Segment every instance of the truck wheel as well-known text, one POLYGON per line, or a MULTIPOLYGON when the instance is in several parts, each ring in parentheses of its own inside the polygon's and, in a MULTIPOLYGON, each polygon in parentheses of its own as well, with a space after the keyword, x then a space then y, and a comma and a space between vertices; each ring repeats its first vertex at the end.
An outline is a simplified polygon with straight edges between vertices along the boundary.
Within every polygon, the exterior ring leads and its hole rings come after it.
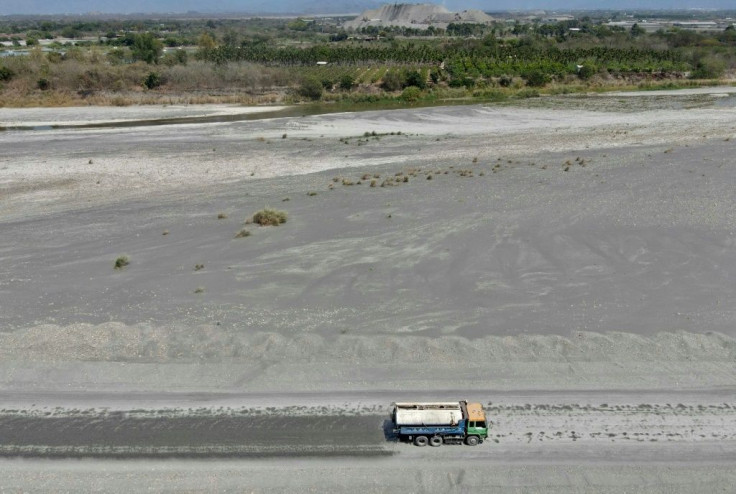
POLYGON ((438 436, 434 436, 429 439, 429 442, 430 446, 434 447, 438 447, 442 445, 443 441, 442 437, 438 436))
POLYGON ((422 447, 427 445, 428 443, 428 438, 425 436, 416 436, 414 440, 414 444, 417 446, 422 447))
POLYGON ((470 446, 474 446, 478 445, 480 441, 478 436, 468 436, 466 439, 466 444, 470 446))

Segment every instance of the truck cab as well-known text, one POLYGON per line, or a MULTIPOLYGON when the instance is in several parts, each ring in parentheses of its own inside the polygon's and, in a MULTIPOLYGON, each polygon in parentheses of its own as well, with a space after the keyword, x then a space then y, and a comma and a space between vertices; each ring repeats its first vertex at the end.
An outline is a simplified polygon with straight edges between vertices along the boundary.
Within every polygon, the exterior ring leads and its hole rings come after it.
POLYGON ((466 430, 466 434, 468 438, 474 436, 478 437, 481 440, 487 439, 488 435, 488 426, 484 410, 480 403, 466 403, 466 407, 468 418, 466 430))

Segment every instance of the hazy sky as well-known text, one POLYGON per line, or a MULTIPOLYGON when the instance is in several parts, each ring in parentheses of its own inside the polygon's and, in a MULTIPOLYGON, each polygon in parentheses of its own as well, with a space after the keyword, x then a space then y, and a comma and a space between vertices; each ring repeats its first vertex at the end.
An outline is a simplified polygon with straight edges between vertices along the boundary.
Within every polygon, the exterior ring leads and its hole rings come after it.
MULTIPOLYGON (((366 8, 374 8, 383 3, 395 3, 370 0, 214 0, 207 2, 190 0, 0 0, 0 15, 21 14, 85 13, 90 12, 117 13, 146 12, 184 12, 188 11, 211 12, 248 12, 253 13, 264 12, 358 12, 366 8)), ((703 8, 736 9, 736 0, 540 0, 445 0, 425 3, 443 3, 449 10, 461 10, 471 8, 486 10, 550 9, 594 9, 636 9, 703 8)))

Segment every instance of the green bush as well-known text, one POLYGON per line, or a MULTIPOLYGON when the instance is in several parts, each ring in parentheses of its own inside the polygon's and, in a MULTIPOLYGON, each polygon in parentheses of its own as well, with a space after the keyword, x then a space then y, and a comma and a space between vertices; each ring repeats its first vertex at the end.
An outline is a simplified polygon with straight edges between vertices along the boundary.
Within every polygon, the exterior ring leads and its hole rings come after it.
POLYGON ((532 69, 521 75, 525 80, 527 85, 533 87, 542 87, 550 81, 550 77, 546 73, 539 69, 532 69))
POLYGON ((352 88, 355 84, 355 80, 353 76, 349 74, 346 74, 341 77, 340 82, 340 88, 347 91, 351 90, 352 88))
POLYGON ((143 85, 148 89, 153 89, 160 86, 162 82, 160 75, 154 72, 150 72, 144 80, 143 85))
POLYGON ((590 63, 584 63, 578 71, 578 76, 580 79, 587 80, 597 73, 597 68, 594 64, 590 63))
POLYGON ((8 81, 12 78, 14 74, 12 70, 7 67, 3 66, 0 66, 0 81, 8 81))
POLYGON ((420 99, 422 95, 422 91, 417 87, 413 86, 409 86, 402 91, 401 95, 401 99, 405 101, 412 102, 416 101, 420 99))
POLYGON ((186 51, 182 49, 178 49, 167 52, 162 58, 161 61, 164 65, 168 66, 183 65, 187 65, 188 55, 186 51))
POLYGON ((418 71, 411 71, 407 74, 404 85, 408 87, 413 86, 422 89, 426 88, 427 83, 426 82, 426 78, 418 71))
POLYGON ((403 79, 401 75, 398 71, 394 70, 389 70, 384 75, 382 79, 381 87, 386 91, 391 91, 391 92, 400 90, 403 86, 403 79))
POLYGON ((723 76, 725 69, 725 64, 722 60, 712 57, 707 57, 698 61, 695 65, 695 69, 691 72, 690 77, 693 79, 717 79, 723 76))
POLYGON ((300 85, 297 91, 300 96, 313 100, 319 100, 322 96, 323 91, 323 87, 320 81, 312 77, 308 77, 303 80, 300 85))
POLYGON ((287 220, 287 213, 283 211, 274 210, 270 209, 264 209, 257 212, 253 215, 252 220, 253 222, 262 226, 277 226, 286 222, 287 220))
POLYGON ((114 267, 115 270, 120 270, 127 266, 130 262, 128 257, 127 255, 124 255, 120 256, 115 260, 114 267))
POLYGON ((134 37, 133 44, 131 48, 133 59, 143 61, 149 64, 157 63, 163 51, 163 43, 157 39, 150 33, 135 34, 134 37))
POLYGON ((509 87, 512 85, 513 81, 513 77, 508 75, 501 75, 498 80, 498 84, 502 87, 509 87))

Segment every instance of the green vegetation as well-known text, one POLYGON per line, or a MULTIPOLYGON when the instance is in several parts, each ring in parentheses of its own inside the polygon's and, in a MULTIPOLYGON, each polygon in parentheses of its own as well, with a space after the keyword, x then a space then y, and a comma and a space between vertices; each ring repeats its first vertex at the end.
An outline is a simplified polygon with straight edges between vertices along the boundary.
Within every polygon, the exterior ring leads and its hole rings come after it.
POLYGON ((323 90, 323 86, 321 82, 314 77, 306 77, 302 82, 298 89, 298 93, 305 98, 312 100, 317 100, 321 98, 323 90))
POLYGON ((115 260, 114 265, 114 269, 116 270, 120 270, 129 265, 130 263, 129 257, 126 255, 121 255, 115 260))
MULTIPOLYGON (((368 27, 353 31, 342 28, 340 18, 260 19, 201 19, 197 18, 169 19, 28 18, 0 20, 3 41, 12 42, 25 56, 4 57, 0 63, 0 106, 95 104, 122 105, 141 103, 199 103, 234 102, 247 104, 322 100, 335 103, 368 104, 393 101, 398 104, 464 98, 499 100, 514 97, 530 97, 540 92, 557 93, 613 87, 623 88, 724 78, 736 70, 736 30, 731 26, 707 33, 673 26, 650 33, 635 23, 625 27, 607 23, 618 14, 592 14, 560 22, 500 20, 489 25, 453 23, 443 28, 368 27)), ((692 20, 692 12, 668 13, 670 19, 692 20)))
POLYGON ((158 74, 154 72, 150 72, 146 77, 143 84, 147 89, 153 89, 158 87, 162 84, 161 78, 158 74))
POLYGON ((9 81, 12 77, 14 75, 12 71, 7 67, 3 66, 0 66, 0 81, 9 81))
POLYGON ((270 209, 264 209, 255 213, 252 218, 253 223, 263 226, 277 226, 286 222, 287 220, 287 212, 270 209))

